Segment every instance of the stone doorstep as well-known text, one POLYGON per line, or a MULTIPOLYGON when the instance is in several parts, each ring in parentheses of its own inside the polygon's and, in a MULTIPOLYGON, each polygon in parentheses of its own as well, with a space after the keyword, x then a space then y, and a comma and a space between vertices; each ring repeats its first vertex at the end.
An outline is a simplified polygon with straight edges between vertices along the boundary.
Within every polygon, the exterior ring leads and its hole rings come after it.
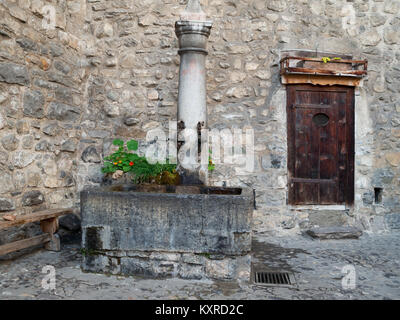
POLYGON ((344 205, 289 205, 288 208, 292 211, 305 211, 309 210, 318 211, 327 211, 325 210, 334 211, 344 211, 346 210, 346 206, 344 205))
POLYGON ((311 228, 305 232, 313 238, 322 240, 337 239, 335 240, 344 239, 358 239, 362 235, 362 231, 356 227, 348 226, 341 226, 337 227, 329 227, 315 228, 311 228))
POLYGON ((301 230, 306 231, 310 229, 319 228, 340 227, 344 227, 349 225, 350 221, 350 209, 346 209, 346 206, 336 205, 313 206, 294 206, 289 208, 291 214, 299 219, 299 226, 301 230))

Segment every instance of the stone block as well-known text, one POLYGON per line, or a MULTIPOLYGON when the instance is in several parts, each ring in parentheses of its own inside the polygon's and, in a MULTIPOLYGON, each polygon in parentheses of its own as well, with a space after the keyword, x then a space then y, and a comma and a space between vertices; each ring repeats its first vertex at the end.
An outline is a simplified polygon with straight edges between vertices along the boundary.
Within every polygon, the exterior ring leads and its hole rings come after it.
POLYGON ((0 187, 0 194, 7 193, 13 190, 14 190, 14 183, 12 177, 12 176, 9 172, 5 171, 0 168, 0 182, 1 180, 0 187))
POLYGON ((233 263, 231 263, 230 259, 226 259, 222 260, 210 260, 206 261, 205 270, 205 272, 208 278, 217 279, 223 279, 228 280, 233 278, 234 276, 234 272, 235 272, 233 263))
POLYGON ((86 252, 83 255, 82 267, 83 271, 104 273, 105 271, 106 273, 109 268, 109 258, 105 256, 101 255, 94 254, 86 252))
POLYGON ((49 136, 54 136, 59 134, 61 130, 61 129, 56 122, 52 121, 53 122, 47 122, 43 125, 42 130, 42 132, 49 136))
POLYGON ((244 281, 248 281, 250 280, 251 266, 252 256, 250 255, 246 255, 238 257, 234 260, 235 266, 235 279, 243 280, 244 281))
POLYGON ((10 5, 9 8, 10 15, 23 22, 26 22, 28 18, 28 16, 26 12, 21 8, 18 5, 14 4, 15 5, 10 5))
POLYGON ((178 262, 181 258, 180 254, 174 253, 166 253, 154 252, 150 254, 149 258, 154 260, 167 261, 178 262))
MULTIPOLYGON (((4 129, 6 127, 7 123, 3 115, 0 113, 0 130, 4 129)), ((1 95, 0 97, 0 102, 1 100, 1 95)))
POLYGON ((49 105, 47 113, 47 118, 55 120, 73 122, 77 121, 80 115, 80 109, 63 103, 57 102, 51 102, 49 105))
POLYGON ((176 277, 178 274, 178 263, 169 261, 158 261, 155 263, 153 262, 151 270, 152 274, 152 277, 161 278, 167 278, 176 277))
POLYGON ((77 144, 75 140, 73 139, 69 139, 62 143, 60 150, 62 151, 69 152, 75 152, 77 147, 77 144))
POLYGON ((20 134, 20 135, 29 133, 30 129, 30 127, 29 123, 25 120, 18 120, 16 124, 17 133, 20 134))
POLYGON ((109 257, 107 256, 98 254, 94 252, 84 252, 83 255, 82 266, 82 270, 88 272, 101 273, 112 274, 116 275, 121 273, 121 266, 118 258, 109 257))
POLYGON ((154 276, 150 262, 147 260, 140 259, 136 258, 126 257, 122 257, 121 260, 121 273, 127 275, 133 275, 150 276, 154 276))
POLYGON ((394 213, 390 214, 386 214, 384 217, 385 223, 388 228, 395 231, 400 230, 400 213, 394 213))
POLYGON ((307 234, 314 238, 321 239, 319 240, 340 239, 355 239, 359 238, 362 234, 362 231, 355 227, 346 226, 342 226, 340 227, 335 227, 313 228, 306 231, 307 234))
POLYGON ((311 210, 310 209, 308 219, 309 217, 309 223, 311 226, 324 227, 331 227, 344 226, 347 222, 347 215, 345 211, 339 210, 311 210))
POLYGON ((23 107, 24 107, 23 111, 26 116, 40 119, 44 117, 44 106, 45 100, 43 95, 41 91, 37 90, 29 90, 25 92, 25 93, 23 101, 23 107))
POLYGON ((53 151, 54 147, 53 144, 46 140, 41 140, 35 147, 35 151, 53 151))
POLYGON ((29 85, 30 81, 30 80, 27 68, 24 66, 19 65, 10 63, 0 63, 0 81, 1 81, 12 84, 29 85))
POLYGON ((1 143, 4 149, 8 151, 14 151, 18 148, 19 144, 19 140, 14 133, 9 135, 3 136, 1 139, 1 143))
POLYGON ((372 180, 372 186, 375 187, 384 187, 384 186, 392 183, 394 176, 394 171, 389 168, 386 168, 382 169, 378 169, 374 172, 372 180))
POLYGON ((101 225, 93 225, 89 226, 85 225, 82 230, 82 247, 90 251, 96 250, 97 251, 110 249, 110 239, 111 235, 109 226, 101 225))
POLYGON ((386 159, 389 164, 394 167, 396 167, 400 166, 400 152, 394 152, 386 154, 386 159))
POLYGON ((287 9, 288 3, 288 2, 281 0, 269 0, 267 4, 267 8, 273 11, 277 12, 281 12, 287 9))
POLYGON ((30 191, 23 194, 22 201, 23 206, 31 206, 40 204, 44 202, 45 200, 44 195, 39 191, 30 191))
POLYGON ((0 164, 4 164, 3 165, 7 163, 9 157, 7 152, 3 151, 0 151, 0 164))
POLYGON ((182 262, 184 262, 186 264, 203 265, 204 263, 205 257, 201 255, 189 254, 190 253, 186 254, 182 254, 182 262))
POLYGON ((200 280, 205 277, 205 275, 204 266, 202 265, 182 264, 180 264, 178 270, 178 276, 183 279, 200 280))
POLYGON ((89 146, 82 152, 81 159, 86 163, 100 163, 101 161, 100 157, 95 147, 93 146, 89 146))
POLYGON ((30 39, 28 38, 18 38, 20 39, 16 39, 16 41, 21 48, 26 51, 31 51, 36 52, 38 51, 38 47, 36 43, 30 39))
POLYGON ((13 200, 12 199, 4 198, 0 198, 0 212, 11 211, 15 209, 15 204, 13 200))
POLYGON ((15 152, 13 160, 13 165, 16 167, 21 169, 26 167, 31 164, 34 160, 35 158, 35 154, 31 152, 27 151, 17 151, 19 152, 15 152))
POLYGON ((22 144, 21 144, 23 149, 31 149, 33 147, 34 141, 34 137, 31 135, 25 135, 22 139, 22 144))

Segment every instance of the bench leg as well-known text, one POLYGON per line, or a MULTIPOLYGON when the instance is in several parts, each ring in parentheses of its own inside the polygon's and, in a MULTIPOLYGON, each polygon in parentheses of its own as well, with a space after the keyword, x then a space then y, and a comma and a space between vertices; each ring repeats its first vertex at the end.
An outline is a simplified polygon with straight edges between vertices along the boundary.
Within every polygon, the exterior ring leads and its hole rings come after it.
POLYGON ((60 251, 60 239, 58 234, 55 233, 58 231, 59 226, 57 217, 53 218, 41 221, 40 225, 43 232, 50 234, 51 238, 51 240, 44 245, 44 249, 51 251, 60 251))
POLYGON ((55 251, 57 252, 61 250, 60 242, 60 238, 58 234, 53 234, 51 240, 44 245, 44 248, 49 251, 55 251))

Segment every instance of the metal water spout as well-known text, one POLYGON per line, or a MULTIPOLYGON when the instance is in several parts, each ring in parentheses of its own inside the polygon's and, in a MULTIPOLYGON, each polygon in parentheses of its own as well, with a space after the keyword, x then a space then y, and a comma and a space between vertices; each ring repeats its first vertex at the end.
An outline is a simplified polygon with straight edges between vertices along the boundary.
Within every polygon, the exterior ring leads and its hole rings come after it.
POLYGON ((183 145, 180 136, 181 131, 190 132, 196 132, 196 139, 185 139, 185 150, 190 147, 190 150, 197 150, 197 152, 191 152, 185 159, 185 166, 178 162, 183 184, 206 183, 208 174, 207 165, 197 166, 201 158, 201 142, 204 137, 201 137, 201 130, 207 128, 206 84, 206 70, 205 66, 207 53, 207 41, 210 35, 212 26, 212 22, 208 21, 206 15, 202 9, 199 0, 189 0, 186 9, 181 13, 180 20, 176 22, 175 31, 179 41, 179 54, 181 58, 180 64, 179 85, 178 110, 178 149, 183 145))

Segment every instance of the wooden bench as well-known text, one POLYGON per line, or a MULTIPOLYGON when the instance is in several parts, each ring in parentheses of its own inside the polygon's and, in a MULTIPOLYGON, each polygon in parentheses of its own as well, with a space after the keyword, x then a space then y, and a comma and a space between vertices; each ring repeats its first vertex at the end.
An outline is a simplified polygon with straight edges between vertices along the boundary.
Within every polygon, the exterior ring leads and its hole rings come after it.
POLYGON ((17 241, 0 246, 0 256, 37 245, 44 244, 44 248, 51 251, 60 251, 60 240, 57 233, 59 226, 58 221, 58 217, 69 214, 71 214, 75 211, 71 208, 66 209, 52 209, 40 211, 25 215, 17 216, 15 220, 11 221, 0 221, 0 230, 6 229, 12 227, 40 221, 40 226, 44 234, 30 238, 17 241))

